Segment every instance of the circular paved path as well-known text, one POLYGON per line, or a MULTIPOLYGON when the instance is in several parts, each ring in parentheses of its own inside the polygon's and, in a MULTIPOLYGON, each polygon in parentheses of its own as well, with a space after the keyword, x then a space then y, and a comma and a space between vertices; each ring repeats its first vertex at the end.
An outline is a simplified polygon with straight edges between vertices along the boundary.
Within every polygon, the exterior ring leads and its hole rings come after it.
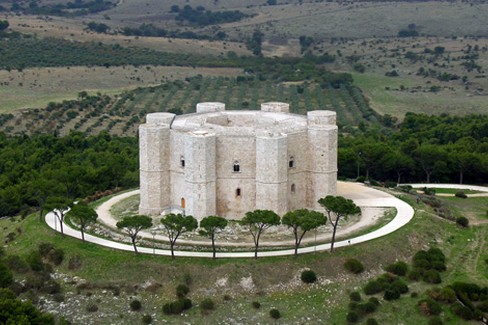
MULTIPOLYGON (((392 207, 396 209, 397 213, 393 220, 384 226, 370 233, 340 241, 335 242, 334 247, 340 247, 357 244, 384 236, 393 232, 404 226, 413 218, 414 212, 413 208, 405 202, 387 193, 374 189, 368 187, 360 183, 349 183, 339 182, 337 194, 352 199, 359 207, 392 207)), ((114 226, 115 220, 110 217, 109 209, 115 203, 125 198, 138 194, 137 190, 115 196, 101 205, 97 210, 101 221, 108 224, 114 226)), ((116 242, 98 237, 89 234, 85 234, 85 240, 99 245, 120 250, 133 251, 133 245, 116 242)), ((246 252, 217 252, 217 258, 243 258, 254 257, 254 251, 246 252)), ((294 254, 294 248, 290 249, 258 252, 258 257, 273 256, 285 256, 294 254)), ((212 258, 212 252, 175 251, 175 256, 190 257, 199 257, 212 258)), ((324 251, 330 249, 330 243, 313 246, 305 247, 297 249, 299 254, 309 253, 319 251, 324 251)), ((138 247, 138 251, 141 253, 171 256, 170 250, 160 249, 155 249, 148 247, 138 247)), ((59 231, 59 223, 53 213, 49 212, 46 216, 45 221, 53 230, 59 231)), ((81 233, 64 223, 64 233, 69 236, 81 239, 81 233)), ((146 232, 141 235, 151 238, 151 234, 146 232)), ((165 239, 165 237, 156 236, 157 239, 165 239)))

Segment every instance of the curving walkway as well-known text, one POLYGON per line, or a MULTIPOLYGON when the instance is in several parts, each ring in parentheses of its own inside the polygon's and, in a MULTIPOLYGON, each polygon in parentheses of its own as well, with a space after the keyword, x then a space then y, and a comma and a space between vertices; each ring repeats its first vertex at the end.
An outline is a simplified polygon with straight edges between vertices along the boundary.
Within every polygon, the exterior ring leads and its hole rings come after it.
MULTIPOLYGON (((427 187, 436 188, 451 189, 470 190, 482 192, 484 192, 485 193, 467 194, 468 197, 484 197, 488 196, 488 187, 472 185, 456 184, 429 184, 415 183, 413 184, 400 184, 403 185, 409 185, 413 187, 411 188, 420 188, 427 187)), ((436 194, 436 196, 454 196, 454 194, 446 194, 438 193, 440 194, 436 194)))
MULTIPOLYGON (((338 182, 338 194, 351 199, 360 207, 392 207, 396 209, 397 213, 393 220, 384 226, 370 233, 340 241, 335 242, 334 247, 340 247, 357 244, 378 238, 389 234, 397 230, 405 225, 413 218, 414 212, 413 208, 405 202, 387 193, 367 187, 363 184, 357 183, 350 183, 338 182)), ((112 218, 106 218, 110 215, 109 210, 114 203, 133 195, 138 194, 137 190, 115 196, 101 205, 97 210, 100 218, 104 223, 114 226, 116 221, 112 218)), ((133 251, 132 245, 116 242, 98 237, 89 234, 85 234, 85 241, 93 243, 103 246, 120 250, 133 251)), ((245 258, 254 257, 254 251, 246 252, 217 252, 217 258, 245 258)), ((266 251, 258 252, 258 257, 284 256, 294 255, 294 248, 284 250, 266 251)), ((211 258, 213 252, 175 251, 175 256, 186 257, 196 257, 211 258)), ((330 249, 330 243, 313 246, 299 248, 297 253, 301 254, 322 251, 330 249)), ((141 253, 171 256, 171 251, 163 249, 155 249, 148 247, 138 247, 138 251, 141 253)), ((59 223, 53 213, 51 212, 46 215, 45 222, 54 230, 59 231, 59 223)), ((64 223, 64 234, 76 238, 81 239, 81 233, 64 223)), ((146 232, 143 236, 152 237, 152 235, 146 232)), ((164 240, 166 238, 157 236, 155 238, 164 240)))

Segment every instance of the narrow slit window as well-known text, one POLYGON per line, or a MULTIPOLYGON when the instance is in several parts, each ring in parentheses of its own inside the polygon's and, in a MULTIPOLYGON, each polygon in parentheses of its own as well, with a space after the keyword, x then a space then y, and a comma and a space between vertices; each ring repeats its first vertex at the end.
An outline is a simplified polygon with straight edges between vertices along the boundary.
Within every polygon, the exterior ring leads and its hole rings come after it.
POLYGON ((238 161, 235 161, 233 165, 233 171, 236 172, 240 172, 240 165, 238 161))
POLYGON ((236 197, 240 197, 241 195, 241 190, 242 189, 238 188, 236 190, 236 197))
POLYGON ((180 165, 181 167, 185 167, 185 160, 184 156, 181 156, 180 159, 180 165))
POLYGON ((292 184, 291 187, 291 192, 294 193, 295 193, 296 189, 296 188, 295 184, 292 184))
POLYGON ((294 158, 292 155, 289 159, 289 168, 294 168, 295 166, 294 158))

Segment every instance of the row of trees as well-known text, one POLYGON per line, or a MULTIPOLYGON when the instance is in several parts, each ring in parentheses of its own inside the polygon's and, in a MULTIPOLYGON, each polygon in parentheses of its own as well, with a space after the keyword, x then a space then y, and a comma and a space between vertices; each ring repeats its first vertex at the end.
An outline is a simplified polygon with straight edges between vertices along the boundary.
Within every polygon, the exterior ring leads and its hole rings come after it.
POLYGON ((355 178, 362 175, 369 179, 385 181, 404 182, 440 182, 479 183, 483 180, 488 179, 488 116, 480 115, 452 116, 445 114, 438 116, 430 116, 423 114, 407 113, 402 124, 396 130, 364 128, 362 136, 348 137, 344 136, 339 139, 339 149, 338 162, 340 176, 347 178, 355 178))
MULTIPOLYGON (((281 218, 274 212, 270 210, 257 210, 246 213, 240 224, 247 227, 253 239, 254 245, 254 255, 257 259, 260 240, 263 233, 272 226, 284 225, 293 230, 295 255, 299 254, 298 249, 306 233, 326 224, 328 218, 333 229, 331 244, 331 251, 333 251, 337 227, 340 220, 352 215, 359 214, 360 210, 353 201, 340 196, 326 196, 318 201, 326 210, 327 216, 320 212, 304 209, 300 209, 288 212, 281 218)), ((168 214, 161 219, 161 223, 169 241, 172 258, 174 258, 174 248, 177 240, 183 233, 195 231, 200 226, 200 234, 211 239, 213 258, 216 257, 215 239, 217 234, 227 227, 228 223, 227 219, 219 216, 209 216, 202 219, 200 223, 192 216, 186 216, 179 214, 168 214)), ((139 232, 153 227, 152 218, 143 214, 124 218, 116 224, 117 228, 123 230, 129 235, 135 252, 138 253, 136 243, 140 239, 139 232)))

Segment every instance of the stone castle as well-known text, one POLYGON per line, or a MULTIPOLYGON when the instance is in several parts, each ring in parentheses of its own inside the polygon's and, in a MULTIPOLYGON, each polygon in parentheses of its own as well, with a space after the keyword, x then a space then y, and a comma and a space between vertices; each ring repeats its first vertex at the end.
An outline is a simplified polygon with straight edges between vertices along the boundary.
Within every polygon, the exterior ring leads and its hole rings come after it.
POLYGON ((146 124, 139 126, 140 148, 140 214, 153 215, 170 212, 185 213, 199 219, 211 215, 219 215, 231 219, 241 219, 246 212, 258 209, 270 209, 281 215, 288 211, 300 208, 319 209, 318 198, 336 193, 337 171, 337 138, 336 113, 331 111, 311 111, 305 116, 289 113, 289 104, 272 102, 261 104, 261 111, 226 111, 224 103, 201 103, 197 105, 196 113, 177 116, 170 113, 153 113, 147 115, 146 124))

